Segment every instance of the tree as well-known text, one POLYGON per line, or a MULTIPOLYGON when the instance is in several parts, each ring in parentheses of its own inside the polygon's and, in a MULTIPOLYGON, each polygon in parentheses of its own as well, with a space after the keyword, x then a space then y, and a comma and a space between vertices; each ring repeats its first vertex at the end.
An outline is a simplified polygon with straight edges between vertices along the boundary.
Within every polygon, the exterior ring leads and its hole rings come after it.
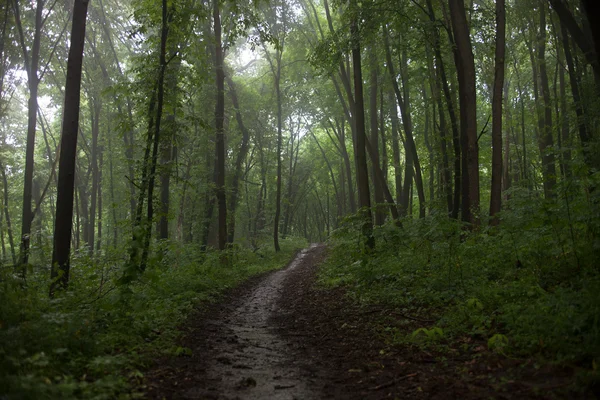
POLYGON ((65 99, 63 111, 63 117, 57 193, 56 220, 54 233, 51 277, 50 296, 53 296, 57 288, 65 289, 68 287, 70 267, 70 253, 72 229, 75 165, 79 124, 80 94, 87 13, 89 0, 75 0, 72 20, 71 41, 67 66, 67 73, 65 89, 65 99))
POLYGON ((216 91, 217 95, 215 110, 216 144, 216 192, 219 212, 218 213, 218 246, 219 250, 224 250, 227 242, 227 212, 225 186, 225 156, 224 119, 225 108, 224 99, 224 85, 225 77, 223 65, 223 52, 221 36, 221 25, 219 7, 219 0, 213 0, 213 17, 215 40, 216 91))
POLYGON ((20 253, 20 264, 28 264, 31 227, 33 221, 32 206, 32 196, 35 142, 38 106, 38 91, 40 80, 38 73, 40 58, 40 44, 42 35, 44 0, 37 0, 35 12, 35 26, 33 36, 33 42, 29 50, 25 40, 25 36, 22 21, 21 23, 19 0, 13 0, 15 20, 19 34, 19 38, 24 60, 24 64, 28 79, 29 91, 27 141, 22 210, 22 221, 20 253))
POLYGON ((461 141, 462 153, 462 219, 474 225, 478 225, 478 217, 480 197, 479 190, 479 152, 477 140, 477 113, 474 58, 471 43, 468 23, 465 11, 464 0, 449 0, 451 21, 457 51, 456 66, 459 84, 461 141))
POLYGON ((493 148, 492 159, 492 176, 490 200, 490 215, 492 224, 498 224, 498 219, 494 216, 500 211, 501 205, 502 177, 503 172, 502 159, 502 119, 503 115, 502 110, 502 97, 504 82, 505 33, 505 4, 504 0, 496 0, 496 38, 495 61, 495 72, 492 105, 492 144, 493 148))
POLYGON ((276 194, 275 205, 275 213, 273 231, 274 248, 278 252, 280 251, 279 238, 279 229, 281 213, 282 181, 282 156, 283 116, 281 87, 282 67, 282 58, 285 44, 285 40, 287 25, 287 13, 285 1, 282 1, 281 5, 274 7, 274 14, 271 18, 276 30, 276 35, 275 56, 271 56, 265 46, 265 55, 269 63, 274 82, 274 87, 276 95, 277 111, 277 148, 276 152, 277 162, 276 194))
POLYGON ((374 248, 375 242, 372 232, 373 226, 371 210, 369 187, 368 172, 366 157, 366 139, 364 105, 363 86, 361 59, 361 48, 359 34, 359 10, 356 0, 352 0, 350 4, 351 20, 350 24, 351 48, 353 67, 354 98, 355 150, 357 184, 360 212, 362 216, 363 220, 361 231, 367 248, 374 248))

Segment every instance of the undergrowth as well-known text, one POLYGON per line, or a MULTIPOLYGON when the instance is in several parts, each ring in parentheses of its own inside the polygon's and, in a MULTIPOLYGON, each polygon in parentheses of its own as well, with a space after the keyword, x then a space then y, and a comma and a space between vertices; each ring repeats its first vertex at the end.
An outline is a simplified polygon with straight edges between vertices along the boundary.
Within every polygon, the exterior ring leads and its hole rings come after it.
POLYGON ((546 201, 518 188, 510 193, 511 197, 497 227, 488 227, 485 220, 474 230, 440 212, 421 219, 405 218, 400 228, 391 223, 375 229, 376 249, 367 251, 361 247, 360 220, 355 217, 348 218, 329 240, 330 256, 320 274, 320 281, 326 285, 345 286, 350 296, 361 302, 386 304, 404 313, 434 321, 399 338, 396 330, 390 329, 396 340, 416 342, 444 336, 449 339, 467 335, 487 340, 488 348, 511 357, 537 357, 542 360, 576 366, 591 382, 599 380, 600 346, 600 217, 598 191, 576 197, 560 193, 556 200, 546 201))
POLYGON ((213 301, 225 290, 256 274, 283 267, 295 252, 307 244, 301 239, 290 238, 281 241, 282 252, 275 253, 270 244, 254 250, 238 247, 227 251, 227 265, 222 265, 223 257, 219 252, 203 252, 196 246, 162 242, 160 251, 139 280, 129 285, 118 285, 124 263, 122 254, 106 254, 94 261, 83 255, 75 255, 73 262, 70 289, 51 300, 48 296, 49 271, 35 268, 28 274, 26 282, 17 278, 12 269, 4 268, 0 272, 0 399, 123 399, 140 397, 130 386, 143 376, 142 371, 151 359, 162 354, 182 355, 190 351, 176 346, 177 327, 198 304, 213 301))

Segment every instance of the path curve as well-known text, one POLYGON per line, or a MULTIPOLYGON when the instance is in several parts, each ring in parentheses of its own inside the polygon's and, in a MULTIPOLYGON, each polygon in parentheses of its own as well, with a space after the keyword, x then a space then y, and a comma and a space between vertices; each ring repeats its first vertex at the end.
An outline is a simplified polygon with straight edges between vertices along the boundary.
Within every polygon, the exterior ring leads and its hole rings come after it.
POLYGON ((193 356, 192 360, 181 362, 168 375, 180 377, 181 371, 189 368, 193 375, 180 382, 165 382, 153 398, 184 399, 317 399, 322 397, 319 392, 324 377, 319 377, 310 367, 310 361, 298 359, 293 344, 280 335, 276 321, 284 312, 278 305, 290 280, 286 279, 293 273, 301 273, 303 268, 310 265, 325 252, 324 244, 314 244, 300 252, 286 268, 271 273, 250 287, 246 292, 226 303, 217 312, 207 316, 197 328, 206 332, 192 350, 193 354, 202 355, 202 361, 193 356), (164 390, 170 386, 169 393, 165 395, 164 390))

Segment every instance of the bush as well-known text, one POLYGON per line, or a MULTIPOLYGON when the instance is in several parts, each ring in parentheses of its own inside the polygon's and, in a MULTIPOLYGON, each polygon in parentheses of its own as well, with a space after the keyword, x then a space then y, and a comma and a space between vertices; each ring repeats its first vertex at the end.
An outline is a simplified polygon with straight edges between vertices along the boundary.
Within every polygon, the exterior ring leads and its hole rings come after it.
POLYGON ((216 300, 223 291, 256 274, 284 266, 297 249, 304 247, 306 243, 300 239, 289 238, 281 241, 282 252, 274 253, 270 244, 254 250, 239 247, 226 251, 227 266, 220 263, 222 254, 214 251, 202 252, 198 246, 168 242, 160 243, 156 256, 140 279, 129 285, 118 285, 123 263, 121 254, 108 254, 94 261, 85 256, 73 257, 70 289, 53 299, 48 298, 48 270, 35 270, 28 276, 26 285, 14 276, 12 269, 1 270, 0 280, 0 394, 12 399, 107 399, 136 397, 136 393, 127 393, 133 380, 143 376, 141 371, 152 358, 164 353, 178 355, 190 350, 178 348, 175 341, 179 333, 176 328, 198 304, 216 300))
POLYGON ((379 303, 417 313, 426 309, 436 321, 425 333, 441 328, 448 337, 467 334, 486 338, 496 351, 523 356, 537 355, 564 363, 576 363, 589 371, 600 361, 600 286, 598 232, 599 216, 593 199, 561 193, 556 201, 545 201, 519 189, 513 191, 498 227, 487 227, 484 220, 478 230, 470 231, 460 222, 449 219, 443 212, 434 213, 423 219, 404 218, 401 229, 391 223, 375 229, 377 248, 367 256, 361 251, 347 251, 355 242, 358 230, 350 219, 331 236, 330 243, 330 257, 320 275, 320 281, 326 285, 345 285, 349 294, 360 302, 379 303))

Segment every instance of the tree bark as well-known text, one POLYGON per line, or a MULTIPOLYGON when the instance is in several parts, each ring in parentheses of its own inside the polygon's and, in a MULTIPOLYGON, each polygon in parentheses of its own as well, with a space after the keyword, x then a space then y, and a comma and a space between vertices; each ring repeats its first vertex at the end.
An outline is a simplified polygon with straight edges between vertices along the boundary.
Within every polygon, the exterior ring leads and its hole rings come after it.
MULTIPOLYGON (((353 68, 355 115, 354 114, 355 137, 355 157, 357 168, 356 174, 360 213, 362 214, 363 224, 361 229, 364 241, 367 248, 372 249, 375 247, 375 241, 372 234, 373 226, 371 210, 366 152, 366 139, 364 109, 363 85, 361 61, 361 49, 359 37, 358 23, 359 19, 358 15, 353 15, 350 26, 353 68)), ((356 0, 351 0, 351 12, 358 13, 356 0)))
POLYGON ((147 213, 141 259, 139 269, 142 273, 146 269, 150 246, 150 241, 152 234, 152 222, 154 214, 154 208, 153 195, 156 178, 156 171, 158 160, 158 152, 161 141, 161 126, 164 100, 165 78, 167 64, 166 57, 166 48, 169 31, 169 21, 168 0, 162 0, 162 17, 160 46, 158 79, 157 84, 157 99, 152 151, 152 156, 150 166, 150 173, 148 179, 147 213))
POLYGON ((40 55, 41 30, 43 23, 43 12, 44 0, 36 0, 35 24, 32 47, 30 54, 26 44, 21 21, 18 0, 14 0, 14 14, 22 49, 25 68, 28 78, 29 93, 28 108, 28 121, 23 195, 22 214, 22 221, 20 255, 20 264, 28 264, 31 228, 33 220, 32 207, 32 196, 35 146, 35 140, 37 120, 38 100, 38 91, 39 83, 38 70, 40 55))
POLYGON ((461 126, 462 160, 462 219, 474 225, 479 225, 478 215, 480 202, 479 187, 479 162, 477 138, 476 95, 474 58, 472 50, 469 29, 465 11, 464 0, 449 0, 452 28, 456 44, 457 56, 457 67, 459 86, 461 126))
POLYGON ((585 118, 584 110, 582 105, 578 79, 575 73, 575 70, 573 58, 571 51, 568 37, 566 34, 566 29, 561 22, 562 41, 563 49, 565 54, 565 58, 568 70, 569 80, 577 118, 578 133, 583 149, 584 157, 589 166, 591 165, 589 151, 587 148, 590 139, 585 118))
POLYGON ((556 175, 555 158, 553 152, 553 148, 554 144, 552 132, 552 108, 545 57, 546 41, 546 23, 545 2, 540 1, 540 27, 537 45, 537 50, 539 74, 540 83, 543 101, 543 117, 543 122, 540 126, 539 146, 542 159, 542 167, 544 194, 546 198, 554 198, 554 187, 556 184, 556 175))
POLYGON ((401 214, 406 215, 410 201, 410 192, 408 188, 412 183, 413 177, 417 188, 417 192, 419 199, 419 218, 425 218, 425 199, 423 183, 419 159, 413 136, 413 129, 411 116, 407 73, 406 68, 406 54, 401 55, 401 77, 403 85, 403 94, 401 93, 400 88, 396 79, 396 74, 393 66, 388 38, 386 33, 384 39, 386 50, 386 59, 388 66, 389 73, 402 117, 402 121, 405 132, 405 152, 406 156, 405 175, 405 181, 401 204, 401 214))
POLYGON ((79 125, 80 92, 82 72, 83 52, 84 46, 88 0, 75 0, 73 12, 70 47, 67 65, 67 75, 66 79, 61 141, 57 194, 56 219, 52 261, 50 295, 52 297, 57 289, 64 289, 68 287, 70 267, 70 251, 72 230, 74 184, 74 176, 79 125))
POLYGON ((238 200, 239 186, 239 182, 242 172, 242 167, 247 155, 249 147, 249 132, 243 121, 242 115, 233 80, 228 75, 226 77, 229 88, 229 93, 235 113, 238 126, 242 135, 242 139, 239 150, 236 157, 232 180, 232 184, 229 202, 229 215, 228 238, 228 243, 233 243, 235 235, 235 227, 236 211, 238 200))
POLYGON ((375 224, 379 226, 383 225, 385 221, 385 214, 380 208, 384 202, 383 195, 383 189, 381 185, 380 180, 376 178, 377 169, 380 169, 379 145, 378 124, 378 110, 377 106, 378 86, 378 66, 376 54, 376 49, 373 43, 369 50, 369 64, 370 72, 369 85, 370 89, 369 100, 369 113, 371 137, 370 142, 372 149, 371 155, 373 187, 374 191, 375 213, 375 224))
POLYGON ((90 204, 88 245, 90 256, 94 254, 96 217, 96 208, 98 196, 99 179, 98 164, 98 149, 99 123, 101 108, 100 100, 93 97, 89 100, 92 123, 91 165, 92 175, 92 184, 90 204))
MULTIPOLYGON (((454 194, 452 200, 452 206, 451 217, 457 220, 461 204, 461 189, 462 185, 461 180, 461 150, 459 126, 449 85, 441 52, 440 39, 438 31, 436 27, 433 31, 434 37, 434 48, 436 69, 439 73, 438 78, 441 83, 448 110, 452 131, 452 143, 454 151, 454 194)), ((436 23, 435 14, 432 5, 431 0, 427 0, 427 6, 431 23, 436 23)), ((440 112, 442 112, 441 103, 440 105, 440 112)), ((448 32, 449 37, 453 36, 448 32)))
POLYGON ((504 72, 505 64, 504 60, 505 54, 505 0, 496 0, 496 38, 495 61, 495 72, 492 103, 492 171, 490 201, 490 224, 497 225, 499 221, 495 216, 501 210, 502 176, 502 119, 503 115, 502 111, 504 78, 504 72))
POLYGON ((0 163, 0 173, 2 174, 3 188, 3 211, 5 218, 6 222, 10 248, 11 248, 11 253, 13 265, 17 265, 17 260, 11 222, 9 210, 8 181, 6 175, 6 170, 4 165, 0 163))
POLYGON ((392 150, 392 156, 394 169, 395 189, 395 199, 397 204, 400 204, 402 193, 402 168, 400 160, 400 149, 399 144, 400 140, 398 131, 399 125, 397 113, 397 104, 393 95, 390 91, 389 96, 389 101, 391 124, 392 150))
POLYGON ((224 86, 225 76, 223 66, 223 52, 221 34, 221 24, 219 6, 219 0, 213 0, 213 14, 215 41, 216 88, 217 95, 215 113, 216 139, 216 157, 217 161, 216 182, 216 194, 218 206, 218 246, 219 250, 224 250, 227 243, 227 214, 225 184, 225 149, 224 126, 224 113, 225 109, 224 98, 224 86))

